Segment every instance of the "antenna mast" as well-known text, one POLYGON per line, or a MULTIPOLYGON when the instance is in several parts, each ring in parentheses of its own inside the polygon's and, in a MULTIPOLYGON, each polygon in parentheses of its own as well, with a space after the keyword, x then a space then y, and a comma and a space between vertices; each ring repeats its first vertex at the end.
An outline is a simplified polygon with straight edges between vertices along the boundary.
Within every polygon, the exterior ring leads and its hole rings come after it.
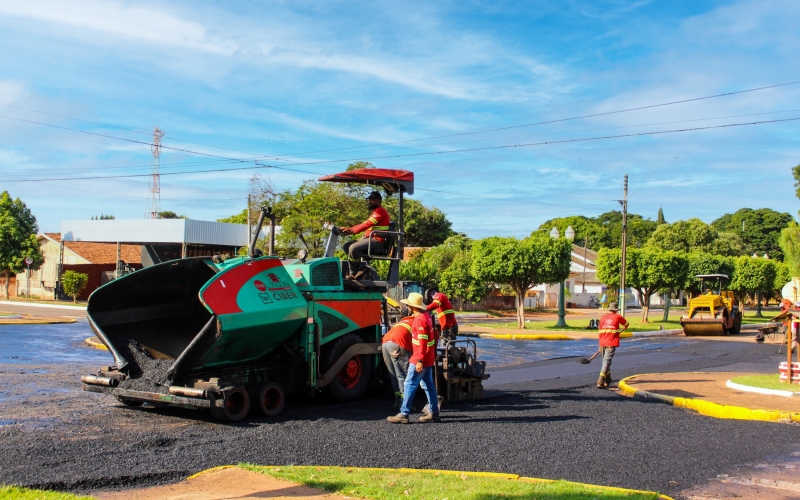
POLYGON ((164 135, 163 131, 156 127, 153 134, 153 141, 151 145, 152 156, 153 155, 151 176, 148 187, 148 210, 145 214, 145 218, 158 219, 158 214, 161 210, 160 201, 160 163, 161 141, 164 135))

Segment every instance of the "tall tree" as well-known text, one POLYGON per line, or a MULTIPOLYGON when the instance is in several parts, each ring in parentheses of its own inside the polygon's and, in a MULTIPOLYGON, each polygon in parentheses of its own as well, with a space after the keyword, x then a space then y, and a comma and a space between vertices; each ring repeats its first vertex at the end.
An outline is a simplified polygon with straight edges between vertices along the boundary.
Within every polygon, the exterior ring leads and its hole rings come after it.
POLYGON ((525 325, 524 318, 524 298, 527 291, 533 286, 543 283, 557 283, 569 277, 572 243, 564 238, 556 239, 537 235, 521 240, 511 237, 492 237, 473 242, 472 274, 479 280, 510 286, 517 297, 517 310, 518 328, 523 329, 525 325))
POLYGON ((783 253, 780 247, 780 233, 794 218, 788 213, 783 213, 767 208, 763 208, 755 210, 748 208, 743 208, 732 214, 727 213, 712 222, 711 226, 721 232, 732 233, 738 235, 742 242, 742 254, 747 255, 757 254, 761 256, 766 252, 771 259, 783 260, 783 253))
POLYGON ((38 228, 36 218, 20 198, 12 199, 7 191, 3 191, 0 195, 0 269, 5 275, 5 299, 9 298, 10 275, 22 272, 26 269, 25 259, 29 257, 33 259, 32 269, 38 269, 44 260, 37 238, 38 228))
POLYGON ((540 225, 538 229, 532 234, 538 234, 547 235, 553 227, 557 228, 559 232, 562 236, 568 227, 572 227, 575 232, 574 245, 583 246, 585 241, 589 249, 596 250, 611 245, 611 241, 607 229, 592 218, 581 216, 569 216, 565 217, 551 219, 540 225))
MULTIPOLYGON (((442 211, 434 207, 429 208, 417 199, 404 198, 404 220, 405 246, 433 247, 440 244, 455 233, 451 228, 451 223, 442 211)), ((395 195, 385 199, 383 204, 389 213, 392 221, 398 221, 398 199, 395 195)))
MULTIPOLYGON (((645 219, 641 215, 628 213, 627 247, 632 248, 638 248, 646 245, 650 237, 656 229, 657 223, 649 219, 645 219)), ((617 248, 621 247, 622 233, 622 213, 619 211, 611 211, 600 215, 595 219, 600 225, 606 229, 608 236, 606 248, 617 248)))
POLYGON ((685 221, 678 221, 674 223, 659 225, 648 241, 648 245, 667 250, 689 253, 697 251, 722 255, 741 255, 741 244, 735 235, 728 233, 721 234, 713 227, 696 218, 692 218, 685 221))
POLYGON ((657 220, 656 222, 658 226, 659 225, 666 224, 666 223, 663 212, 663 208, 661 206, 658 211, 657 220))
MULTIPOLYGON (((729 288, 742 297, 746 295, 758 296, 759 300, 761 294, 769 291, 774 285, 777 272, 776 266, 770 259, 766 259, 762 257, 755 257, 741 256, 735 260, 735 266, 734 275, 729 288)), ((757 316, 761 316, 761 301, 757 300, 757 316)))
POLYGON ((464 302, 478 303, 489 293, 489 287, 486 282, 477 278, 472 271, 472 256, 470 251, 460 250, 454 257, 449 266, 442 272, 439 279, 439 288, 452 299, 455 299, 460 309, 464 302))
POLYGON ((787 227, 781 233, 779 243, 784 255, 784 260, 788 266, 790 272, 793 277, 800 277, 800 226, 792 220, 787 227))
MULTIPOLYGON (((651 296, 656 293, 663 292, 679 288, 685 284, 689 271, 689 262, 685 255, 678 252, 665 250, 655 247, 645 247, 637 249, 628 249, 626 260, 626 284, 637 291, 642 307, 642 322, 648 322, 651 296)), ((598 279, 610 286, 619 286, 620 262, 620 249, 604 249, 599 252, 597 266, 597 275, 598 279)))
POLYGON ((695 278, 695 276, 705 274, 724 274, 732 278, 734 270, 734 265, 735 261, 733 257, 724 256, 695 251, 687 255, 689 266, 689 270, 684 290, 695 294, 702 293, 700 286, 700 281, 695 278))

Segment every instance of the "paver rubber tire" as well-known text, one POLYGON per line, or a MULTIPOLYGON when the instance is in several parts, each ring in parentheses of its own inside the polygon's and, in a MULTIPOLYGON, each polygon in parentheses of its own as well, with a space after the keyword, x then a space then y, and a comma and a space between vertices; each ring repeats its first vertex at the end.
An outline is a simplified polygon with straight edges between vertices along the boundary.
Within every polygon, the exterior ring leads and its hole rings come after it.
POLYGON ((254 412, 260 415, 270 417, 278 415, 284 407, 285 401, 285 394, 279 383, 271 382, 263 385, 253 392, 252 405, 254 412))
POLYGON ((733 331, 732 333, 736 334, 740 333, 741 329, 742 319, 742 315, 741 311, 737 311, 735 314, 734 319, 734 324, 733 331))
MULTIPOLYGON (((369 387, 372 371, 373 358, 368 355, 356 355, 351 358, 329 385, 325 387, 325 392, 340 402, 354 401, 362 397, 369 387)), ((356 344, 364 343, 363 339, 355 334, 347 334, 336 340, 324 353, 321 374, 325 373, 339 358, 347 349, 356 344)))
POLYGON ((236 387, 224 391, 223 407, 213 407, 210 409, 212 416, 219 420, 236 422, 242 420, 247 414, 250 408, 250 399, 248 393, 242 388, 236 387))
POLYGON ((118 401, 126 406, 131 407, 138 407, 142 405, 143 401, 134 400, 118 396, 115 397, 118 401))

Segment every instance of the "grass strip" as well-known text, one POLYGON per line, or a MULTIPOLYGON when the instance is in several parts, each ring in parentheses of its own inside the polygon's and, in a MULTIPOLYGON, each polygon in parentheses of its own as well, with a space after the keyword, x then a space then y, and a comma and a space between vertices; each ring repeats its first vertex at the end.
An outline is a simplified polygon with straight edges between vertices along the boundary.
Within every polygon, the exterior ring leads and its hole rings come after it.
POLYGON ((92 497, 74 495, 69 493, 24 488, 12 486, 0 486, 0 500, 92 500, 92 497))
POLYGON ((244 469, 345 496, 373 500, 395 499, 399 498, 449 500, 549 499, 560 500, 576 500, 659 499, 658 493, 638 492, 560 481, 531 480, 511 475, 498 474, 493 477, 478 477, 469 473, 442 471, 408 471, 389 469, 358 469, 339 467, 289 466, 271 467, 239 464, 244 469))
POLYGON ((800 392, 800 385, 781 383, 779 380, 779 374, 752 375, 737 377, 730 379, 734 383, 754 387, 795 392, 800 392))

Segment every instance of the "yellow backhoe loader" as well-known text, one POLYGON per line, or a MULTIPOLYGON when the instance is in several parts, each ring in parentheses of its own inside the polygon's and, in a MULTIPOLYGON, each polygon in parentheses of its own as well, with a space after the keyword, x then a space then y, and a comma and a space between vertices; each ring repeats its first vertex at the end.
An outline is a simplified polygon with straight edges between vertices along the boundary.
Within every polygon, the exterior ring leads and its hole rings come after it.
POLYGON ((702 294, 690 300, 686 313, 680 320, 685 336, 721 336, 740 332, 742 320, 742 313, 732 291, 722 291, 722 283, 729 281, 729 276, 722 274, 707 274, 694 277, 701 281, 702 294))

